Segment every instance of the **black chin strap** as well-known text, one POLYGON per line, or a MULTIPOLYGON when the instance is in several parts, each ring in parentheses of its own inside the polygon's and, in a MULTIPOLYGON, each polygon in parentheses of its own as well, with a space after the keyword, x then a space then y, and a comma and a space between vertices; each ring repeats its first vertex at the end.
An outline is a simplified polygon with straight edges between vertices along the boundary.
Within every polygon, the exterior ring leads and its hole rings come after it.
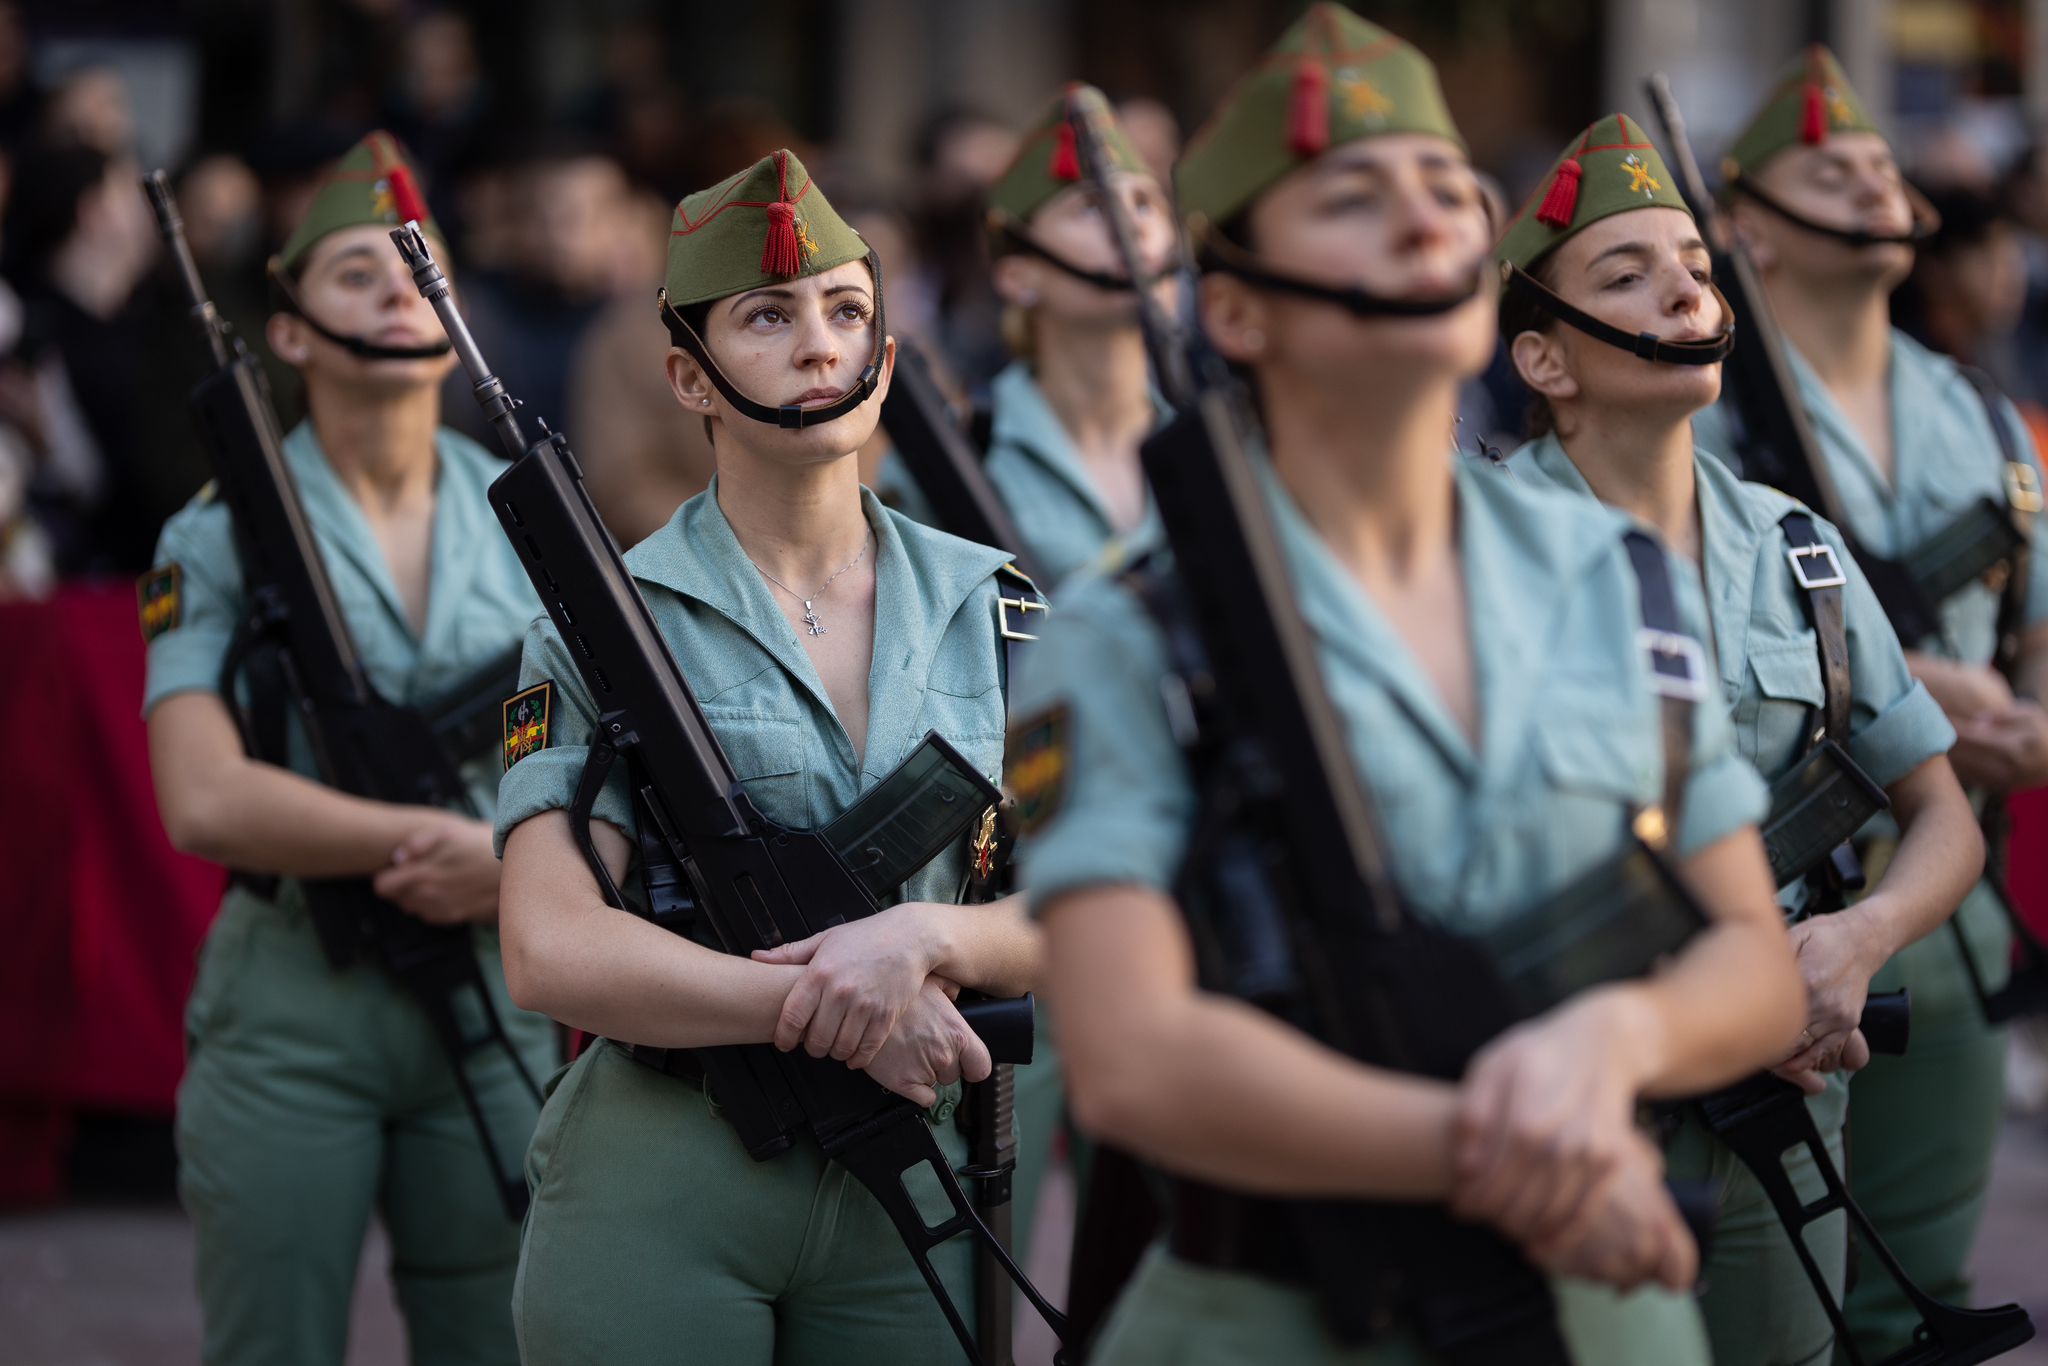
POLYGON ((1729 192, 1742 194, 1773 214, 1805 231, 1830 238, 1857 248, 1878 245, 1914 246, 1928 239, 1940 226, 1939 214, 1928 201, 1908 184, 1905 188, 1913 213, 1914 227, 1905 234, 1882 234, 1824 224, 1804 216, 1760 188, 1748 176, 1736 174, 1727 178, 1726 188, 1729 192))
POLYGON ((1451 312, 1476 298, 1485 285, 1485 269, 1476 266, 1469 286, 1450 295, 1428 298, 1395 298, 1372 293, 1360 287, 1333 285, 1276 272, 1205 224, 1197 224, 1193 233, 1206 258, 1204 268, 1233 276, 1266 291, 1290 294, 1336 305, 1361 318, 1428 318, 1451 312))
POLYGON ((873 277, 875 340, 872 356, 851 389, 832 402, 817 406, 763 404, 743 394, 717 366, 701 337, 667 300, 665 286, 657 295, 660 313, 674 344, 692 357, 730 405, 742 415, 758 422, 792 430, 824 424, 852 412, 872 396, 879 384, 887 343, 887 335, 880 260, 872 249, 865 258, 873 277))
MULTIPOLYGON (((1046 262, 1065 274, 1103 291, 1117 293, 1135 293, 1133 281, 1126 276, 1083 268, 1064 258, 1035 240, 1016 222, 1004 215, 991 213, 989 223, 991 231, 1000 237, 1006 247, 1046 262)), ((1148 286, 1165 277, 1170 271, 1148 276, 1143 282, 1148 286)))
POLYGON ((447 355, 453 344, 445 338, 437 342, 418 346, 389 346, 335 331, 313 316, 304 306, 281 263, 274 257, 267 267, 270 282, 279 300, 280 309, 298 316, 321 337, 364 360, 415 360, 434 359, 447 355))
POLYGON ((1558 320, 1595 339, 1651 362, 1692 366, 1716 364, 1725 360, 1734 348, 1736 325, 1731 307, 1717 286, 1709 282, 1707 287, 1719 302, 1728 325, 1716 337, 1694 341, 1667 341, 1650 332, 1631 333, 1580 310, 1514 264, 1503 261, 1501 269, 1505 298, 1524 300, 1558 320))

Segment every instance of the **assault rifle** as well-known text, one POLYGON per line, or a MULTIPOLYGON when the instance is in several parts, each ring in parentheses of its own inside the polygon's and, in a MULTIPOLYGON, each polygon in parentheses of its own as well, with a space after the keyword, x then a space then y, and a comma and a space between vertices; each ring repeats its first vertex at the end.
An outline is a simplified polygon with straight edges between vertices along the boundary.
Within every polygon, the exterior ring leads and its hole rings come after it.
MULTIPOLYGON (((570 816, 576 839, 609 904, 624 909, 626 901, 598 854, 590 829, 592 807, 614 765, 624 763, 635 802, 647 918, 700 943, 743 957, 876 912, 908 877, 965 836, 1001 793, 934 732, 896 770, 828 825, 811 831, 782 827, 762 814, 748 795, 591 501, 565 437, 545 427, 529 440, 512 399, 479 351, 423 235, 411 223, 391 236, 451 340, 486 417, 512 464, 490 487, 491 504, 570 653, 599 716, 570 816)), ((661 1070, 702 1078, 752 1158, 768 1161, 800 1141, 812 1141, 865 1185, 888 1214, 971 1363, 988 1360, 930 1262, 931 1249, 959 1234, 972 1235, 1058 1334, 1065 1324, 975 1212, 918 1106, 842 1063, 764 1044, 664 1051, 661 1070), (936 1181, 952 1212, 930 1224, 904 1182, 921 1167, 936 1181)), ((1029 1062, 1033 1007, 1028 998, 963 1003, 962 1013, 1000 1063, 1029 1062)))
MULTIPOLYGON (((160 170, 142 181, 172 261, 191 301, 190 317, 206 346, 211 369, 192 391, 192 411, 233 526, 247 605, 221 669, 218 692, 233 710, 245 750, 268 763, 288 764, 287 710, 299 720, 323 783, 342 792, 386 802, 474 811, 457 764, 496 747, 490 707, 517 685, 518 645, 425 712, 392 703, 373 688, 346 624, 290 470, 262 371, 207 296, 167 180, 160 170), (236 702, 246 678, 250 701, 236 702)), ((502 1026, 479 964, 475 936, 468 926, 432 926, 375 895, 368 878, 298 878, 323 953, 336 970, 367 960, 390 974, 422 1007, 453 1071, 509 1217, 522 1218, 528 1198, 519 1164, 524 1142, 501 1154, 467 1069, 483 1049, 502 1047, 539 1108, 540 1092, 502 1026), (478 1007, 472 1017, 457 1007, 465 995, 478 1007)), ((237 875, 261 895, 275 895, 276 880, 237 875)))
MULTIPOLYGON (((1697 1102, 1708 1128, 1749 1168, 1763 1186, 1835 1331, 1837 1355, 1851 1366, 1864 1366, 1839 1303, 1803 1237, 1805 1227, 1838 1210, 1887 1276, 1922 1317, 1910 1343, 1883 1359, 1880 1366, 1970 1366, 2010 1350, 2034 1336, 2031 1321, 2019 1305, 1971 1311, 1940 1302, 1915 1285, 1855 1201, 1831 1160, 1799 1090, 1772 1075, 1762 1074, 1697 1102), (1786 1152, 1805 1148, 1827 1188, 1819 1200, 1808 1202, 1799 1195, 1783 1162, 1786 1152)), ((1761 475, 1835 522, 1905 644, 1911 644, 1936 629, 1938 596, 1927 593, 1925 572, 1875 557, 1856 543, 1787 366, 1783 344, 1751 263, 1728 225, 1718 222, 1688 139, 1684 121, 1666 78, 1659 72, 1647 80, 1648 98, 1662 127, 1668 160, 1700 222, 1713 256, 1715 275, 1743 330, 1724 371, 1742 427, 1745 474, 1761 475)), ((1874 1052, 1904 1052, 1905 1002, 1895 993, 1869 1001, 1863 1022, 1874 1052)), ((1814 859, 1831 838, 1822 834, 1798 853, 1787 847, 1782 863, 1814 859)), ((1787 781, 1807 771, 1801 768, 1779 781, 1773 807, 1789 815, 1787 781)), ((1794 567, 1806 587, 1808 575, 1795 556, 1794 567)), ((1843 753, 1839 763, 1855 768, 1843 753)))

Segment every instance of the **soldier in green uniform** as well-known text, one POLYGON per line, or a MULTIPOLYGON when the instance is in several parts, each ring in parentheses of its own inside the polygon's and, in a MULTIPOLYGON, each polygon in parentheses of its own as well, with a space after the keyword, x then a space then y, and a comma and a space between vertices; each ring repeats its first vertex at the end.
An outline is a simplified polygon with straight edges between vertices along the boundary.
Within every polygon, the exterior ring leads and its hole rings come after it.
MULTIPOLYGON (((1389 873, 1415 917, 1466 934, 1517 916, 1623 846, 1633 812, 1655 806, 1665 764, 1623 519, 1592 502, 1534 489, 1450 454, 1457 386, 1485 366, 1494 342, 1492 297, 1476 282, 1491 238, 1486 205, 1426 59, 1398 38, 1325 3, 1290 29, 1191 143, 1176 180, 1202 264, 1202 322, 1212 344, 1251 377, 1266 427, 1261 482, 1328 690, 1380 817, 1389 873), (1422 318, 1383 314, 1461 300, 1422 318)), ((1032 754, 1025 883, 1047 933, 1050 989, 1080 1123, 1180 1175, 1260 1195, 1440 1202, 1515 1239, 1555 1276, 1563 1333, 1580 1363, 1705 1362, 1707 1345, 1689 1296, 1695 1253, 1659 1183, 1660 1157, 1632 1122, 1638 1097, 1706 1089, 1785 1056, 1799 1026, 1798 986, 1753 824, 1764 808, 1763 785, 1735 751, 1725 712, 1698 707, 1682 815, 1668 837, 1712 924, 1655 979, 1589 991, 1489 1044, 1458 1086, 1359 1065, 1238 1001, 1198 991, 1172 890, 1190 839, 1196 797, 1159 682, 1172 669, 1162 630, 1123 582, 1089 578, 1070 584, 1019 695, 1020 733, 1059 736, 1032 754)), ((1179 1229, 1141 1268, 1092 1359, 1102 1363, 1408 1363, 1441 1360, 1404 1318, 1365 1348, 1340 1346, 1295 1271, 1179 1229)), ((1685 616, 1702 619, 1697 592, 1673 575, 1685 616)))
MULTIPOLYGON (((1501 327, 1547 431, 1514 454, 1510 467, 1521 478, 1588 495, 1629 513, 1702 569, 1723 697, 1733 714, 1737 747, 1770 781, 1806 759, 1815 725, 1846 685, 1846 734, 1834 738, 1888 795, 1904 837, 1881 882, 1851 910, 1819 915, 1829 888, 1802 877, 1781 894, 1809 998, 1805 1032, 1779 1072, 1806 1088, 1819 1130, 1840 1165, 1848 1070, 1869 1060, 1857 1027, 1872 976, 1900 949, 1937 929, 1970 889, 1982 866, 1976 822, 1945 756, 1955 735, 1932 698, 1909 674, 1889 621, 1834 528, 1779 492, 1740 480, 1694 445, 1690 417, 1719 396, 1721 343, 1734 321, 1713 282, 1707 248, 1658 151, 1634 122, 1617 113, 1594 124, 1569 144, 1505 234, 1497 253, 1506 270, 1501 327), (1825 666, 1817 626, 1841 641, 1839 665, 1825 666), (1635 348, 1644 335, 1672 344, 1646 359, 1635 348), (1810 597, 1833 592, 1836 607, 1810 597)), ((1694 1119, 1671 1154, 1673 1173, 1714 1179, 1722 1191, 1702 1299, 1716 1360, 1768 1366, 1819 1366, 1833 1355, 1833 1329, 1759 1183, 1694 1119)), ((1805 1236, 1839 1295, 1846 1268, 1843 1218, 1834 1216, 1805 1236)), ((1810 1199, 1821 1192, 1803 1149, 1789 1158, 1810 1199)))
MULTIPOLYGON (((959 1349, 907 1251, 869 1191, 810 1144, 756 1163, 698 1082, 666 1061, 696 1046, 767 1042, 841 1060, 925 1106, 951 1158, 962 1161, 958 1082, 987 1076, 990 1060, 949 999, 958 985, 1014 996, 1031 987, 1040 949, 1018 898, 962 908, 971 852, 965 841, 914 876, 896 906, 753 960, 723 954, 606 906, 568 822, 596 711, 556 630, 542 620, 528 637, 523 684, 548 699, 548 736, 505 773, 498 816, 506 867, 503 912, 507 974, 515 999, 601 1038, 557 1081, 528 1156, 532 1198, 513 1309, 529 1362, 871 1363, 948 1360, 959 1349)), ((992 780, 1001 775, 1006 683, 999 615, 1006 554, 937 532, 887 510, 860 484, 854 453, 874 431, 892 357, 868 249, 793 155, 781 150, 677 205, 665 287, 669 381, 680 404, 710 421, 718 470, 712 485, 625 557, 657 623, 752 799, 768 818, 797 828, 823 825, 937 730, 992 780), (856 384, 868 365, 882 366, 881 388, 862 402, 856 384), (776 407, 816 409, 801 426, 777 425, 776 407)), ((621 883, 636 822, 618 775, 595 804, 597 845, 621 883)), ((956 1302, 966 1307, 967 1242, 955 1239, 934 1256, 956 1302)))
MULTIPOLYGON (((1133 295, 1093 188, 1082 184, 1071 119, 1082 116, 1100 129, 1114 186, 1149 270, 1163 270, 1175 251, 1169 199, 1124 135, 1100 90, 1073 84, 1053 100, 988 198, 993 284, 1005 307, 1004 331, 1017 358, 992 383, 988 474, 1024 536, 1037 573, 1053 588, 1073 571, 1094 564, 1110 540, 1139 530, 1150 506, 1136 450, 1159 417, 1133 295)), ((1164 296, 1171 279, 1148 286, 1164 296)))
MULTIPOLYGON (((1733 222, 1753 257, 1783 336, 1799 393, 1842 501, 1845 532, 1870 553, 1904 560, 1987 496, 2030 520, 2031 573, 1967 584, 1939 605, 1939 629, 1922 639, 1902 639, 1909 667, 1941 706, 1959 735, 1950 759, 1965 788, 2000 793, 2048 782, 2048 715, 2038 702, 2048 684, 2048 537, 2028 508, 2038 506, 2038 463, 2018 414, 2005 402, 1988 403, 1950 360, 1930 353, 1890 326, 1888 296, 1910 271, 1917 199, 1902 180, 1892 152, 1830 53, 1817 47, 1790 65, 1723 165, 1733 222), (2009 676, 1995 668, 2005 591, 2025 596, 2012 628, 2018 648, 2009 676), (2019 460, 2010 467, 1994 424, 2002 424, 2019 460)), ((1851 1188, 1920 1286, 1945 1301, 1968 1303, 1968 1258, 1986 1193, 2000 1112, 2005 1031, 1987 1024, 1969 979, 1958 936, 1945 932, 1906 949, 1873 982, 1873 990, 1911 988, 1913 1045, 1905 1057, 1876 1059, 1850 1087, 1851 1188)), ((1979 884, 1954 918, 1986 983, 1995 990, 2005 980, 2010 935, 1990 885, 1979 884)), ((1849 1298, 1852 1328, 1866 1349, 1899 1344, 1918 1320, 1884 1278, 1864 1276, 1849 1298)), ((1695 422, 1703 448, 1733 454, 1739 449, 1723 416, 1709 411, 1695 422)), ((1879 821, 1879 847, 1864 854, 1873 873, 1897 835, 1879 821)))
MULTIPOLYGON (((188 1063, 176 1107, 181 1196, 194 1222, 207 1363, 341 1363, 365 1227, 376 1212, 392 1237, 392 1274, 415 1362, 503 1364, 516 1356, 508 1308, 518 1244, 450 1066, 420 1006, 373 965, 332 970, 318 945, 297 878, 372 877, 379 895, 432 924, 471 924, 496 1007, 536 1077, 553 1065, 554 1033, 546 1020, 512 1011, 504 995, 495 930, 499 878, 488 820, 450 810, 372 802, 324 787, 297 725, 277 762, 246 755, 219 685, 232 638, 249 610, 228 509, 206 490, 166 524, 143 593, 149 649, 145 708, 159 807, 176 846, 251 874, 280 876, 273 896, 233 886, 208 937, 186 1016, 188 1063)), ((516 645, 537 604, 484 496, 500 464, 468 440, 438 426, 440 385, 453 357, 383 359, 380 350, 431 350, 439 328, 389 244, 401 154, 381 132, 361 142, 329 176, 276 263, 291 304, 269 320, 269 345, 303 377, 310 415, 282 446, 346 622, 373 686, 397 704, 430 704, 516 645)), ((503 1050, 490 1050, 467 1068, 500 1154, 517 1154, 532 1131, 536 1102, 503 1050)), ((499 765, 495 751, 464 768, 476 812, 493 811, 499 765)), ((287 708, 288 699, 243 696, 249 706, 287 708)))

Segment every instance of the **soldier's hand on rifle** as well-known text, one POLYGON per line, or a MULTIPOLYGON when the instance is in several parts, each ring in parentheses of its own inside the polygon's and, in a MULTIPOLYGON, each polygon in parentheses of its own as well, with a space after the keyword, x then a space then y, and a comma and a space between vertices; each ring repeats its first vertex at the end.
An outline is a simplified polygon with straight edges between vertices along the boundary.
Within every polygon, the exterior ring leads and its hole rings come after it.
POLYGON ((1617 1166, 1590 1189, 1576 1211, 1558 1230, 1526 1247, 1533 1261, 1548 1272, 1599 1282, 1626 1292, 1655 1281, 1675 1291, 1690 1288, 1698 1273, 1698 1248, 1662 1181, 1662 1159, 1656 1148, 1638 1133, 1617 1166))
POLYGON ((1958 739, 1950 755, 1959 779, 1967 786, 1989 788, 2003 793, 2048 783, 2048 712, 2030 698, 2017 698, 2002 710, 1951 717, 1958 739))
POLYGON ((1494 1224, 1516 1240, 1531 1244, 1556 1235, 1566 1227, 1588 1197, 1637 1147, 1634 1113, 1643 1065, 1637 1051, 1646 1027, 1639 1001, 1626 987, 1588 991, 1548 1014, 1510 1029, 1480 1051, 1468 1068, 1460 1094, 1454 1133, 1454 1187, 1450 1206, 1460 1217, 1494 1224))
POLYGON ((1871 979, 1885 961, 1882 949, 1865 930, 1871 906, 1886 894, 1881 887, 1858 905, 1831 915, 1812 917, 1791 928, 1790 935, 1798 966, 1808 994, 1808 1021, 1791 1056, 1772 1071, 1811 1095, 1825 1090, 1825 1074, 1839 1069, 1856 1070, 1869 1061, 1869 1050, 1858 1030, 1871 979))
POLYGON ((984 1081, 993 1069, 987 1048, 960 1015, 940 978, 929 979, 902 1015, 874 1060, 864 1070, 880 1084, 924 1107, 937 1103, 937 1087, 954 1081, 984 1081))
POLYGON ((930 912, 949 909, 907 902, 871 916, 839 924, 808 938, 752 953, 757 962, 803 965, 806 969, 789 992, 777 1022, 774 1044, 789 1052, 801 1043, 813 1058, 831 1057, 860 1070, 874 1061, 905 1010, 915 1001, 944 952, 930 912))
POLYGON ((492 827, 487 823, 439 811, 430 811, 392 853, 390 865, 373 876, 375 893, 412 915, 436 925, 493 922, 497 917, 500 865, 492 848, 492 827))

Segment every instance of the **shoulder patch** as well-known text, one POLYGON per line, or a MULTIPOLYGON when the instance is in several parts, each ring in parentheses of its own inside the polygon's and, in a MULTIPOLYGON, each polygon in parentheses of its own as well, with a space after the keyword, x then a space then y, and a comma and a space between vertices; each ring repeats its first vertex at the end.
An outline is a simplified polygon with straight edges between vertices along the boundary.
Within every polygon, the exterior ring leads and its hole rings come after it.
POLYGON ((1069 709, 1063 702, 1013 725, 1009 731, 1005 768, 1006 785, 1015 808, 1017 826, 1021 834, 1033 833, 1047 823, 1063 804, 1068 781, 1069 709))
POLYGON ((142 638, 147 644, 180 625, 182 620, 182 568, 175 561, 149 571, 138 578, 136 591, 142 638))
POLYGON ((507 771, 522 758, 549 747, 553 681, 547 680, 518 693, 503 702, 503 769, 507 771))

